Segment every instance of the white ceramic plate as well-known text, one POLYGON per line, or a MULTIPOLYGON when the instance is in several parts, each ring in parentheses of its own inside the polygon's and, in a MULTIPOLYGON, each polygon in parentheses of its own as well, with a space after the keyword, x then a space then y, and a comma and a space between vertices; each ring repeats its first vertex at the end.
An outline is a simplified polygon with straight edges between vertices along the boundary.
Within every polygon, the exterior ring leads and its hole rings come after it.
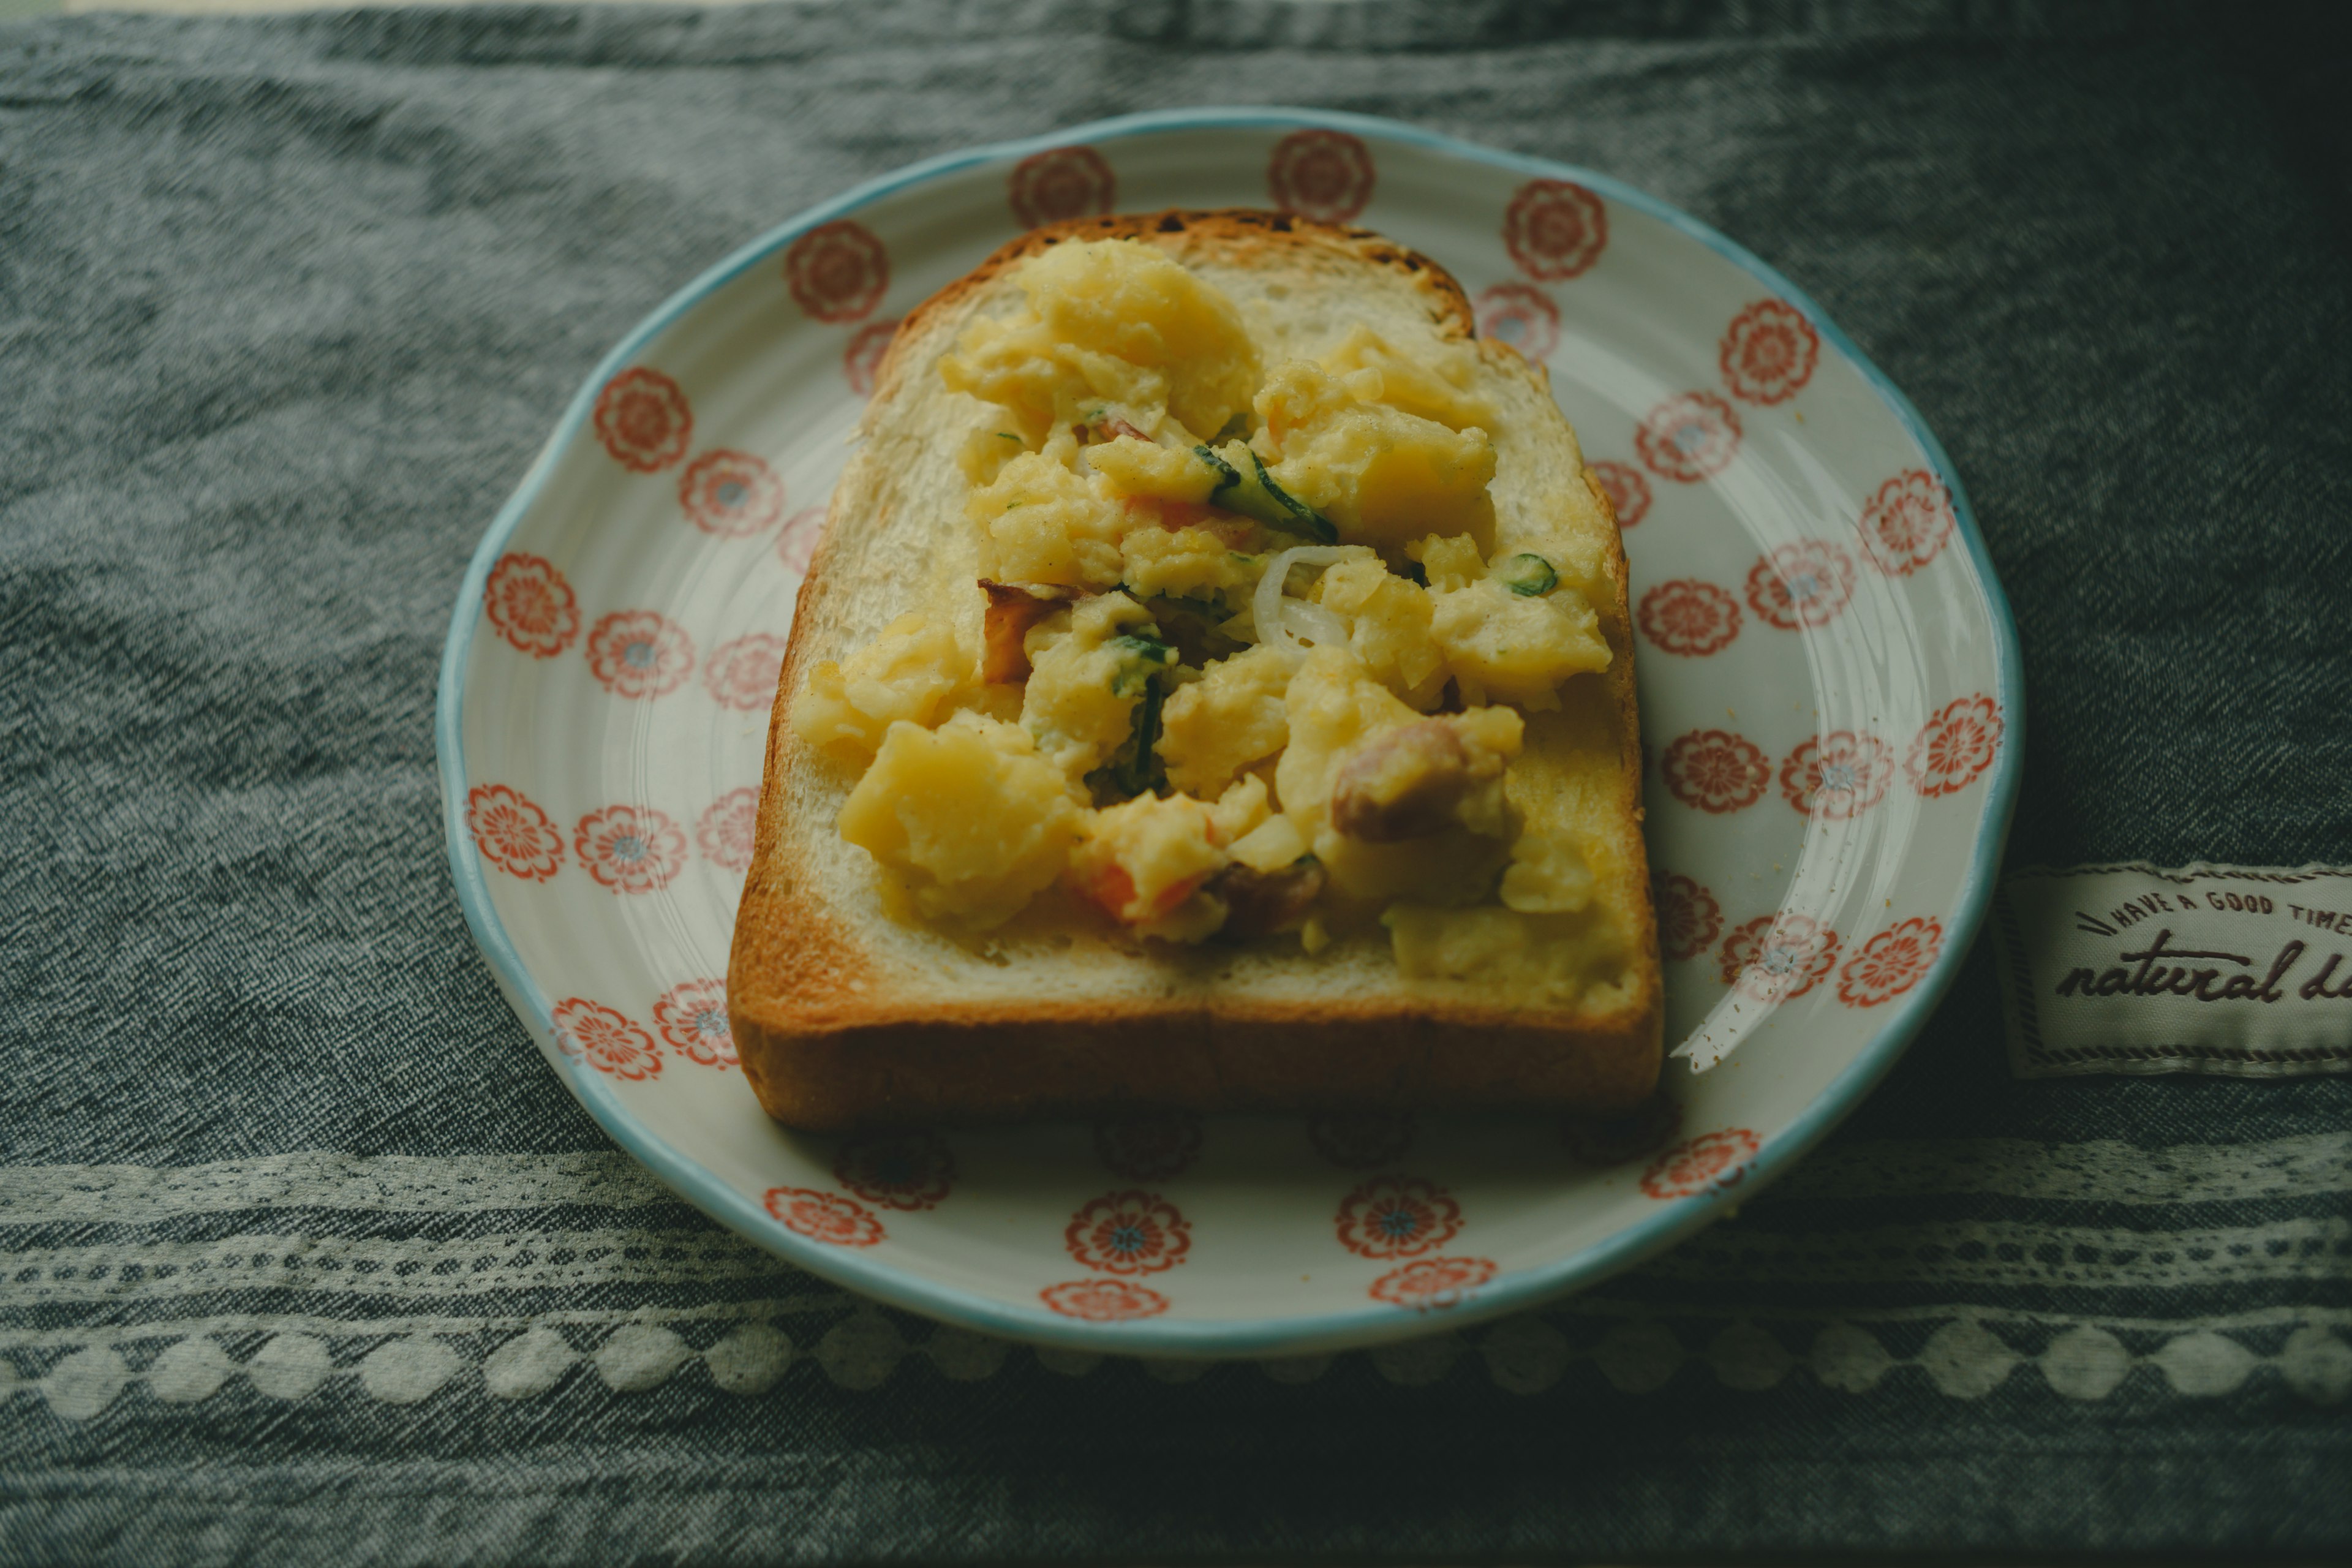
POLYGON ((1285 110, 1207 110, 1130 118, 920 164, 801 216, 730 258, 658 310, 601 365, 482 542, 457 604, 442 672, 437 734, 451 862, 467 919, 509 1002, 567 1087, 628 1151, 719 1221, 815 1272, 908 1309, 1027 1340, 1152 1354, 1262 1355, 1358 1345, 1519 1307, 1618 1270, 1688 1233, 1811 1146, 1887 1068, 1946 987, 1982 912, 2017 782, 2021 680, 2013 629, 1948 462, 1909 404, 1789 281, 1696 221, 1601 175, 1484 150, 1385 121, 1285 110), (985 1131, 833 1139, 790 1134, 763 1117, 732 1058, 721 983, 749 842, 771 699, 803 563, 894 320, 1034 221, 1107 210, 1269 205, 1370 226, 1450 268, 1476 301, 1482 329, 1548 363, 1559 400, 1617 498, 1633 571, 1652 853, 1667 964, 1668 1090, 1650 1114, 1614 1126, 1515 1120, 1145 1117, 985 1131))

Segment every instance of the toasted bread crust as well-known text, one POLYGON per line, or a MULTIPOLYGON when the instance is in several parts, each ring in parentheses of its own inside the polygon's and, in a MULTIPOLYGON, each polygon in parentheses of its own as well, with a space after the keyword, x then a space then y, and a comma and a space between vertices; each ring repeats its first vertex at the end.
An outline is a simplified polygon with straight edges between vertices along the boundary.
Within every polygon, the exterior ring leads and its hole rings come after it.
MULTIPOLYGON (((1129 1102, 1202 1110, 1550 1108, 1606 1111, 1634 1106, 1654 1090, 1661 1062, 1663 997, 1653 912, 1646 897, 1635 900, 1640 981, 1631 1005, 1605 1016, 1391 994, 1315 1005, 1216 995, 1069 1003, 945 1002, 894 996, 873 955, 813 889, 803 842, 795 843, 784 805, 803 768, 818 765, 793 738, 787 712, 816 653, 808 637, 852 504, 848 482, 839 487, 803 586, 772 716, 754 855, 739 910, 728 980, 736 1051, 765 1110, 782 1123, 811 1131, 998 1120, 1129 1102)), ((1242 258, 1274 247, 1381 266, 1411 277, 1442 334, 1473 340, 1475 319, 1461 286, 1434 262, 1371 233, 1265 212, 1223 209, 1117 216, 1055 223, 1010 243, 906 316, 878 370, 871 410, 887 407, 907 374, 931 362, 930 341, 972 297, 1025 258, 1069 239, 1140 238, 1242 258)), ((1618 803, 1625 821, 1640 822, 1640 757, 1625 558, 1619 544, 1605 563, 1615 601, 1607 677, 1621 742, 1618 803)), ((1636 832, 1627 850, 1635 886, 1648 886, 1644 849, 1636 832)), ((1507 345, 1480 345, 1541 380, 1507 345)), ((1582 477, 1605 512, 1608 497, 1588 468, 1582 477)))

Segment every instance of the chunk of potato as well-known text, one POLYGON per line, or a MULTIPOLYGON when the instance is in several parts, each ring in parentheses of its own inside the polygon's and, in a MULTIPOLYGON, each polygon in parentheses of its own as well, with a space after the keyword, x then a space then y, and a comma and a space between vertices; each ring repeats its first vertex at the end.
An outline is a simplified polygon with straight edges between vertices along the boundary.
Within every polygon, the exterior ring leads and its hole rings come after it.
POLYGON ((1238 531, 1234 525, 1209 526, 1191 525, 1171 530, 1153 525, 1132 530, 1121 538, 1123 585, 1140 597, 1168 596, 1213 602, 1230 611, 1246 604, 1265 564, 1264 556, 1234 548, 1230 541, 1238 531))
POLYGON ((1150 614, 1127 595, 1113 593, 1083 600, 1066 614, 1055 614, 1030 632, 1025 643, 1032 668, 1024 697, 1021 722, 1034 739, 1040 754, 1064 772, 1073 790, 1118 748, 1129 735, 1134 707, 1143 694, 1136 647, 1121 644, 1120 638, 1151 625, 1150 614))
POLYGON ((1204 882, 1227 864, 1211 806, 1187 795, 1161 798, 1147 795, 1086 815, 1083 838, 1071 858, 1069 879, 1078 891, 1118 921, 1144 933, 1179 941, 1198 941, 1213 931, 1223 919, 1223 907, 1196 896, 1204 882))
POLYGON ((1276 367, 1257 396, 1256 408, 1265 420, 1274 476, 1284 488, 1332 520, 1344 542, 1369 544, 1400 559, 1406 544, 1433 531, 1492 542, 1495 518, 1488 489, 1496 472, 1496 449, 1484 429, 1474 426, 1460 431, 1383 404, 1360 402, 1335 378, 1315 364, 1293 360, 1276 367))
POLYGON ((1260 373, 1257 353, 1240 312, 1222 292, 1149 244, 1131 239, 1061 244, 1024 263, 1020 280, 1033 309, 1045 326, 1065 342, 1160 373, 1170 384, 1169 410, 1188 430, 1212 435, 1248 406, 1260 373))
POLYGON ((1283 749, 1289 739, 1286 697, 1298 657, 1273 645, 1261 645, 1208 666, 1203 679, 1181 687, 1168 699, 1161 714, 1162 732, 1157 746, 1171 787, 1202 797, 1222 794, 1237 773, 1283 749))
POLYGON ((1239 312, 1222 293, 1146 243, 1117 241, 1066 242, 1025 261, 1019 275, 1028 308, 1012 316, 974 321, 940 366, 946 384, 1011 410, 1034 443, 1052 429, 1099 418, 1106 404, 1118 405, 1120 419, 1152 435, 1159 432, 1160 408, 1190 432, 1213 433, 1247 406, 1258 377, 1258 357, 1239 312))
POLYGON ((1533 710, 1559 708, 1558 686, 1573 675, 1607 668, 1611 656, 1594 611, 1580 594, 1566 588, 1541 598, 1521 597, 1493 579, 1482 578, 1461 588, 1433 593, 1432 632, 1466 702, 1507 701, 1533 710))
POLYGON ((874 642, 840 663, 826 659, 814 666, 788 713, 796 738, 860 763, 873 755, 891 724, 903 721, 927 727, 932 725, 971 668, 971 656, 959 645, 951 627, 913 611, 896 618, 874 642))
POLYGON ((1429 594, 1421 586, 1391 572, 1379 557, 1368 552, 1360 558, 1337 563, 1325 570, 1311 595, 1314 601, 1349 619, 1350 650, 1366 669, 1416 710, 1427 710, 1440 700, 1447 676, 1444 653, 1432 636, 1433 604, 1429 594))
POLYGON ((1087 461, 1096 472, 1102 474, 1125 496, 1153 498, 1194 505, 1205 504, 1220 478, 1219 471, 1187 447, 1167 447, 1127 434, 1086 448, 1087 461))
POLYGON ((966 503, 966 516, 980 528, 982 575, 990 579, 1098 590, 1117 584, 1123 565, 1118 541, 1132 524, 1116 496, 1065 466, 1052 451, 1024 452, 1004 463, 992 482, 973 491, 966 503))
POLYGON ((974 713, 961 713, 933 731, 903 721, 890 725, 872 765, 845 801, 839 818, 841 835, 899 878, 923 915, 985 928, 1003 923, 1061 875, 1078 836, 1080 813, 1060 772, 1036 754, 1029 735, 1019 727, 974 713))
POLYGON ((1462 345, 1427 344, 1417 358, 1360 322, 1336 349, 1323 356, 1323 366, 1346 379, 1350 390, 1366 400, 1378 402, 1458 431, 1475 426, 1490 431, 1496 426, 1493 406, 1474 391, 1477 372, 1474 352, 1462 345))

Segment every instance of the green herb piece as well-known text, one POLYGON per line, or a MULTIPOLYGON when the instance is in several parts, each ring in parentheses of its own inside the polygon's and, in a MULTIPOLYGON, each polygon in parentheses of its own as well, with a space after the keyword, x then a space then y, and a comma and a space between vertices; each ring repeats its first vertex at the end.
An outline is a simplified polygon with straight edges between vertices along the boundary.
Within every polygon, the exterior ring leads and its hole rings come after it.
POLYGON ((1219 479, 1210 497, 1211 504, 1250 518, 1268 527, 1326 544, 1337 543, 1337 528, 1318 510, 1290 495, 1274 479, 1255 450, 1243 446, 1238 448, 1239 457, 1231 458, 1204 446, 1193 449, 1218 472, 1219 479))
POLYGON ((1497 573, 1500 581, 1515 594, 1524 596, 1540 596, 1551 591, 1558 583, 1558 574, 1547 559, 1533 553, 1520 553, 1502 563, 1497 573))
POLYGON ((1211 468, 1216 476, 1214 489, 1222 489, 1240 484, 1241 474, 1208 445, 1196 445, 1192 449, 1194 455, 1211 468))
POLYGON ((1127 633, 1111 638, 1107 646, 1118 651, 1120 660, 1110 682, 1113 695, 1120 697, 1132 696, 1161 670, 1173 667, 1179 660, 1176 647, 1150 633, 1127 633))
POLYGON ((1087 775, 1087 782, 1099 805, 1114 804, 1149 793, 1157 794, 1165 784, 1164 765, 1156 752, 1163 697, 1159 681, 1147 678, 1141 697, 1131 715, 1130 733, 1106 764, 1087 775))

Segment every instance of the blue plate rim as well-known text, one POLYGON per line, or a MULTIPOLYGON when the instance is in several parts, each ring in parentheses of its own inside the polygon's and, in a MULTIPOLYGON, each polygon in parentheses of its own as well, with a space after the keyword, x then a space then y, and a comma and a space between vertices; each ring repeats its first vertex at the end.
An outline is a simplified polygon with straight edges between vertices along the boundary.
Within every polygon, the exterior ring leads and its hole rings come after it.
POLYGON ((1948 939, 1929 971, 1851 1062, 1790 1123, 1762 1143, 1737 1193, 1742 1202, 1808 1152, 1890 1069, 1952 984, 1989 908, 2021 780, 2025 718, 2021 653, 2013 617, 1960 480, 1944 447, 1910 400, 1802 289, 1742 246, 1657 197, 1598 171, 1487 147, 1386 118, 1280 106, 1220 106, 1129 114, 935 156, 860 184, 766 231, 680 289, 620 341, 593 370, 478 545, 461 585, 441 660, 435 713, 436 762, 450 869, 468 929, 508 998, 562 1079, 604 1131, 679 1196, 725 1226, 808 1271, 898 1308, 1007 1338, 1093 1352, 1191 1358, 1280 1355, 1381 1342, 1524 1310, 1633 1266, 1721 1216, 1727 1199, 1717 1191, 1662 1203, 1657 1212, 1599 1242, 1540 1267, 1500 1275, 1440 1318, 1382 1305, 1310 1316, 1205 1321, 1153 1318, 1097 1324, 1013 1304, 908 1275, 878 1260, 795 1236, 742 1194, 642 1128, 609 1082, 549 1048, 555 1030, 550 1003, 520 960, 491 901, 484 868, 465 821, 467 782, 461 721, 465 678, 489 573, 545 485, 556 460, 588 424, 598 390, 657 337, 718 289, 778 254, 797 237, 895 193, 966 169, 1070 145, 1201 129, 1329 129, 1540 177, 1572 181, 1668 225, 1738 266, 1795 307, 1859 370, 1912 437, 1950 496, 1958 529, 1990 612, 2003 730, 1977 841, 1948 939))

